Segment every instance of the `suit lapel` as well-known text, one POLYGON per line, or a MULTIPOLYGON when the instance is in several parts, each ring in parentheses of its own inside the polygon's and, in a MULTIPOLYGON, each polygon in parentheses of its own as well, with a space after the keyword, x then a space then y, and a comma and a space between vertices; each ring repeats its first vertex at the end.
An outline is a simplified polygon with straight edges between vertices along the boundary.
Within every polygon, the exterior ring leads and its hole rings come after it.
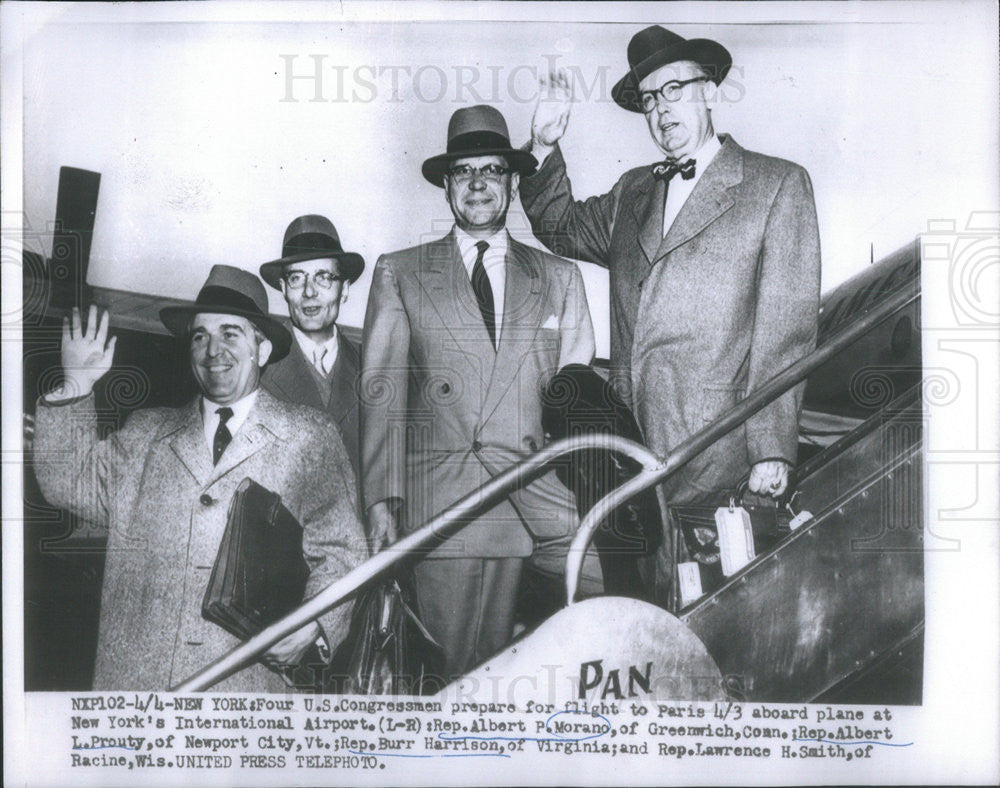
POLYGON ((656 251, 654 262, 688 241, 721 216, 733 206, 734 200, 727 190, 742 181, 742 149, 727 135, 722 135, 723 145, 701 177, 656 251))
POLYGON ((663 183, 650 177, 637 187, 637 197, 629 203, 638 229, 638 243, 651 266, 657 258, 657 251, 663 241, 663 216, 665 193, 665 188, 663 183))
POLYGON ((480 425, 484 424, 495 412, 502 398, 514 383, 526 354, 534 345, 541 324, 543 299, 541 271, 532 250, 510 238, 505 259, 505 292, 502 325, 497 355, 488 387, 480 420, 480 425))
POLYGON ((338 331, 338 346, 337 357, 330 375, 330 397, 328 411, 338 423, 355 410, 356 403, 355 388, 359 365, 352 346, 343 336, 342 332, 338 331))
POLYGON ((211 480, 213 481, 223 476, 271 443, 274 439, 278 429, 273 420, 275 401, 264 389, 258 389, 257 399, 246 418, 221 456, 218 464, 211 469, 211 480))
POLYGON ((294 402, 300 402, 318 409, 323 409, 322 399, 314 378, 309 368, 310 363, 306 358, 297 340, 293 337, 292 346, 288 356, 273 366, 266 378, 267 386, 274 389, 279 397, 294 402))
POLYGON ((179 412, 179 420, 162 431, 158 438, 163 439, 169 438, 170 448, 200 486, 206 486, 214 470, 211 461, 210 452, 205 439, 203 423, 200 408, 200 396, 179 412))
MULTIPOLYGON (((481 385, 485 388, 496 351, 489 337, 464 264, 459 254, 454 234, 445 237, 429 244, 422 249, 420 285, 426 297, 426 304, 436 315, 462 357, 468 361, 481 385), (483 365, 483 359, 490 359, 490 364, 483 365)), ((420 329, 433 328, 422 323, 420 329)), ((417 319, 425 322, 425 317, 421 315, 417 319)))

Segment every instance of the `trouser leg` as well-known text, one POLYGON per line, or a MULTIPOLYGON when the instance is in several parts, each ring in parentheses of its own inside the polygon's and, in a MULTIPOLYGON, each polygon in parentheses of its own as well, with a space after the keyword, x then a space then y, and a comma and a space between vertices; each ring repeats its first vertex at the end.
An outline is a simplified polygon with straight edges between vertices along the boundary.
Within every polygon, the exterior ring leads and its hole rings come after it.
POLYGON ((446 679, 454 680, 504 647, 512 637, 514 605, 523 564, 522 558, 482 559, 430 559, 420 562, 414 569, 417 600, 422 621, 444 650, 446 679))
MULTIPOLYGON (((530 566, 542 574, 559 579, 564 589, 568 555, 575 532, 565 537, 554 539, 536 541, 533 553, 528 561, 530 566)), ((578 582, 580 594, 586 597, 601 595, 604 590, 601 567, 596 548, 592 544, 585 551, 578 582)), ((565 604, 565 597, 561 602, 565 604)))

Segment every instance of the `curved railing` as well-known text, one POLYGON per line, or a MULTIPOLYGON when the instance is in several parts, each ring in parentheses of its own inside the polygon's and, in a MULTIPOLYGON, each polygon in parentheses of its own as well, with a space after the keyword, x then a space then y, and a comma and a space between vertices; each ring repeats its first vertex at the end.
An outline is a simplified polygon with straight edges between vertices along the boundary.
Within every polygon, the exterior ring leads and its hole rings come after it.
POLYGON ((571 545, 567 561, 567 600, 571 605, 576 597, 578 577, 584 556, 583 552, 601 521, 615 508, 637 494, 662 481, 683 465, 808 376, 811 372, 894 313, 920 298, 920 293, 908 289, 887 298, 811 353, 790 365, 731 409, 685 440, 669 453, 657 470, 647 470, 598 501, 583 520, 571 545))
POLYGON ((662 481, 695 456, 805 378, 814 370, 892 314, 919 299, 919 290, 909 288, 886 298, 814 351, 788 367, 727 412, 684 441, 662 460, 642 445, 623 438, 607 435, 586 435, 558 441, 502 472, 437 515, 421 528, 400 540, 356 568, 290 613, 172 689, 179 692, 205 690, 256 660, 262 653, 285 637, 344 601, 365 584, 437 537, 453 530, 474 513, 499 501, 512 491, 541 475, 554 460, 581 450, 608 450, 624 454, 637 462, 643 468, 636 476, 601 499, 584 517, 569 551, 566 576, 568 604, 574 603, 585 550, 598 526, 612 510, 632 497, 662 481))
POLYGON ((256 659, 260 654, 291 633, 330 610, 375 577, 428 544, 437 537, 448 533, 465 522, 470 515, 503 499, 514 489, 541 475, 554 460, 581 450, 593 449, 614 451, 627 456, 641 465, 644 473, 660 468, 660 462, 657 456, 639 443, 612 435, 586 435, 558 441, 505 470, 440 513, 422 527, 383 550, 333 583, 301 606, 174 688, 173 691, 197 691, 206 689, 236 672, 256 659))

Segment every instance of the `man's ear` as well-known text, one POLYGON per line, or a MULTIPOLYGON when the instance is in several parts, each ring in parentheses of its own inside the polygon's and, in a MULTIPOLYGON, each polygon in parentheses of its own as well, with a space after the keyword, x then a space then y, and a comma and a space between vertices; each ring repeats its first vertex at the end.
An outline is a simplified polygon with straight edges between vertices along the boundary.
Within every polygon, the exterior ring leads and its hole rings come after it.
POLYGON ((342 282, 341 294, 340 299, 341 303, 345 303, 348 297, 350 284, 348 280, 344 279, 342 282))
POLYGON ((258 357, 257 362, 259 367, 263 368, 270 358, 272 352, 273 346, 270 340, 265 338, 258 345, 258 357))
POLYGON ((511 177, 510 196, 512 200, 516 198, 518 193, 520 174, 517 172, 512 172, 511 177))

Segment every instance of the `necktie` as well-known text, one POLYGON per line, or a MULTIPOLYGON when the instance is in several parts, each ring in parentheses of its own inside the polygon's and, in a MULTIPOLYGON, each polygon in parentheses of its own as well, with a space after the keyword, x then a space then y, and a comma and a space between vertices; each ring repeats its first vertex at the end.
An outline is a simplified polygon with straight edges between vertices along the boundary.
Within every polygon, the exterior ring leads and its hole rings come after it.
POLYGON ((323 347, 314 349, 313 358, 314 365, 324 376, 329 374, 326 359, 328 355, 328 348, 324 345, 323 347))
POLYGON ((679 164, 675 161, 666 160, 653 166, 651 171, 654 179, 662 180, 668 183, 673 177, 679 173, 684 181, 694 178, 696 169, 696 160, 690 159, 679 164))
POLYGON ((492 343, 496 348, 496 325, 493 293, 483 261, 485 252, 490 245, 484 241, 480 241, 475 244, 478 251, 476 260, 473 267, 471 280, 481 313, 492 343))
POLYGON ((219 416, 219 423, 215 432, 213 443, 213 465, 217 464, 225 449, 232 440, 232 435, 225 423, 233 416, 233 410, 228 407, 220 407, 216 412, 219 416))

